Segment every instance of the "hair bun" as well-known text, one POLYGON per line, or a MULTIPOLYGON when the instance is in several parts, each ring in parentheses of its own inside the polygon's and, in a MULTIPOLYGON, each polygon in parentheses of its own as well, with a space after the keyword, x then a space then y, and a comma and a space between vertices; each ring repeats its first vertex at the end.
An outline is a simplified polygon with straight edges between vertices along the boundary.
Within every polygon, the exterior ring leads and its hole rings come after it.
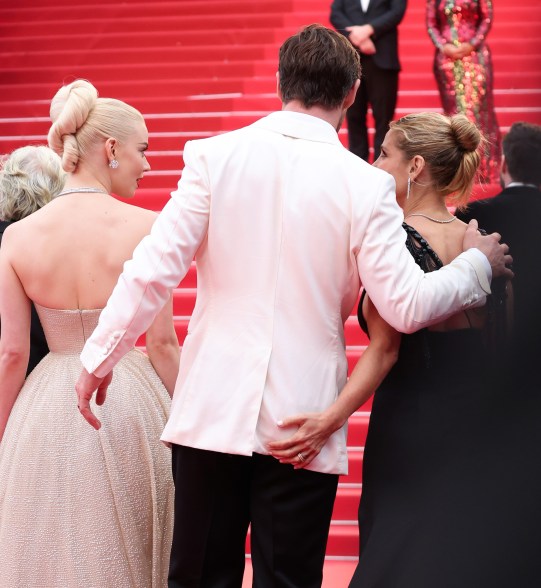
POLYGON ((58 154, 62 156, 63 166, 66 171, 73 171, 77 165, 79 157, 79 151, 75 135, 86 121, 98 98, 98 93, 96 89, 90 82, 80 79, 60 88, 52 100, 50 108, 50 117, 53 122, 48 134, 48 144, 58 154))
POLYGON ((53 123, 60 123, 66 109, 75 110, 77 115, 76 120, 71 121, 76 125, 72 132, 75 132, 85 121, 88 114, 95 104, 98 97, 98 93, 95 87, 86 80, 80 79, 60 88, 52 100, 50 108, 50 117, 53 123))
POLYGON ((451 131, 459 147, 467 152, 472 152, 477 150, 482 139, 482 135, 476 125, 469 120, 464 114, 456 114, 450 118, 451 131))

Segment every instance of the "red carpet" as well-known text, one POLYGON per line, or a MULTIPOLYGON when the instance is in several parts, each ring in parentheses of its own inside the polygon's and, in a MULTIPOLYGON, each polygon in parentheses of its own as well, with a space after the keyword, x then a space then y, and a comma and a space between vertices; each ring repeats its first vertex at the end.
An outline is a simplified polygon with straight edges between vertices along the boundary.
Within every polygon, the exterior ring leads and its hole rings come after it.
MULTIPOLYGON (((49 126, 48 111, 49 101, 61 84, 82 76, 96 85, 102 95, 126 100, 144 112, 150 132, 149 160, 152 166, 133 203, 159 211, 181 174, 184 142, 241 127, 280 107, 274 91, 278 47, 284 39, 303 25, 316 22, 328 24, 329 0, 196 0, 111 3, 105 0, 22 0, 0 9, 0 154, 27 143, 43 144, 49 126)), ((495 75, 495 100, 499 122, 504 133, 516 119, 541 124, 541 77, 538 32, 541 21, 540 0, 499 0, 495 5, 495 21, 487 39, 493 51, 495 75)), ((330 534, 324 587, 346 586, 358 549, 356 511, 361 489, 362 457, 370 404, 352 418, 349 435, 351 474, 341 480, 330 534)), ((424 0, 410 0, 400 31, 402 68, 397 116, 414 111, 439 109, 440 103, 432 73, 433 48, 425 31, 424 0)), ((182 343, 195 297, 196 276, 193 267, 174 297, 178 338, 182 343)), ((350 365, 358 358, 366 341, 352 316, 345 327, 350 365)), ((476 197, 493 194, 498 187, 476 188, 476 197)), ((346 129, 339 136, 347 144, 346 129)))

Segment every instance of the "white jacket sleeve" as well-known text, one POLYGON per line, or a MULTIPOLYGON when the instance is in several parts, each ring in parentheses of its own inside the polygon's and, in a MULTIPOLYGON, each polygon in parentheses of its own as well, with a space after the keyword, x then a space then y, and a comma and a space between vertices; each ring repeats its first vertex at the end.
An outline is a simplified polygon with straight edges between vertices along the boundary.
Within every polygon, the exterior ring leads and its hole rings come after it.
POLYGON ((177 188, 153 225, 151 232, 135 249, 132 259, 126 262, 122 273, 100 317, 99 324, 85 345, 80 358, 87 371, 101 377, 110 372, 122 356, 134 346, 139 336, 146 331, 169 297, 172 289, 176 287, 186 274, 197 250, 207 233, 210 204, 210 194, 204 168, 196 154, 197 147, 195 143, 187 143, 184 152, 185 167, 177 188))
POLYGON ((357 252, 357 264, 362 283, 381 316, 398 331, 409 333, 442 320, 469 306, 483 304, 490 293, 491 269, 485 256, 477 248, 464 252, 449 264, 437 271, 425 274, 415 262, 405 246, 406 233, 401 226, 403 214, 396 201, 393 177, 383 173, 370 219, 363 234, 357 252))

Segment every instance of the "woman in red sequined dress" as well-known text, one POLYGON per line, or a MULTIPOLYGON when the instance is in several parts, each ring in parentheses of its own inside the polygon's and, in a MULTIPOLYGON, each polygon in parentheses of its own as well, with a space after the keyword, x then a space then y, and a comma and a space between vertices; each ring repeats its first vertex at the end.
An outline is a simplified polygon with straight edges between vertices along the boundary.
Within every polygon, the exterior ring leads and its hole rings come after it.
POLYGON ((491 0, 427 0, 426 16, 428 33, 436 48, 434 63, 434 72, 440 94, 444 112, 449 115, 461 112, 477 125, 487 140, 486 151, 479 170, 480 181, 498 184, 501 153, 500 132, 494 109, 493 96, 493 70, 490 50, 485 41, 492 23, 493 10, 491 0))

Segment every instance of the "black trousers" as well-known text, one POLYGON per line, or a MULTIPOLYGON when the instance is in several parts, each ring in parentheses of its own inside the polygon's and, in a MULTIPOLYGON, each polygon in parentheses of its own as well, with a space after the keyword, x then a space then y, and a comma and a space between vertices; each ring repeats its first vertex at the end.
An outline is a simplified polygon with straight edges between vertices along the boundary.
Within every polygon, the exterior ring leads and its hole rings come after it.
POLYGON ((251 551, 253 570, 253 586, 257 588, 320 588, 324 559, 330 523, 338 482, 338 475, 319 473, 301 469, 295 471, 291 465, 281 464, 272 457, 255 454, 250 457, 226 454, 173 445, 172 454, 175 485, 175 518, 168 588, 241 588, 245 563, 245 544, 248 528, 251 523, 251 551))
POLYGON ((368 106, 371 106, 375 124, 374 151, 373 162, 379 157, 380 149, 388 128, 389 122, 393 119, 397 100, 399 71, 383 69, 377 66, 371 56, 361 55, 362 73, 361 84, 353 104, 346 113, 349 143, 349 150, 365 160, 369 161, 369 148, 367 122, 367 116, 368 106))

